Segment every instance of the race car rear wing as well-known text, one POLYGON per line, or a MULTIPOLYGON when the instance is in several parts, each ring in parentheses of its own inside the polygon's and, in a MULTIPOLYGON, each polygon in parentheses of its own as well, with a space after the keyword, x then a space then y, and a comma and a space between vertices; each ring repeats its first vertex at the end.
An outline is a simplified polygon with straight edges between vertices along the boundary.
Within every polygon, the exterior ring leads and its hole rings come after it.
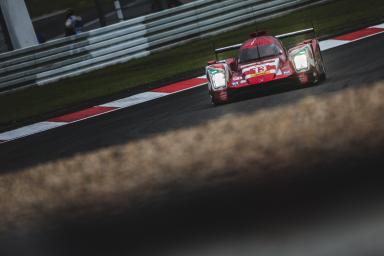
POLYGON ((288 33, 274 36, 279 39, 282 39, 295 36, 301 35, 309 33, 314 33, 315 31, 315 29, 313 28, 310 28, 306 29, 298 31, 288 33))
POLYGON ((215 53, 221 53, 234 50, 241 49, 239 48, 243 45, 241 44, 237 44, 235 45, 229 46, 221 48, 215 49, 215 53))
MULTIPOLYGON (((286 34, 276 35, 275 37, 279 39, 283 39, 285 38, 292 37, 309 33, 315 32, 315 29, 313 28, 308 28, 308 29, 287 33, 286 34)), ((229 51, 236 50, 241 48, 242 44, 238 44, 234 45, 221 48, 215 49, 215 54, 221 53, 229 51)))

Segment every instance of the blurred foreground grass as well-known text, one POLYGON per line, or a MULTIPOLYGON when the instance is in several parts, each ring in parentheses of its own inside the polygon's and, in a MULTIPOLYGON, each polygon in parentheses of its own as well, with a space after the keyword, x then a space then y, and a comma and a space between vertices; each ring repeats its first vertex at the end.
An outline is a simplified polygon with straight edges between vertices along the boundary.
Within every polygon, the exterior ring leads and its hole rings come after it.
MULTIPOLYGON (((378 121, 384 119, 384 82, 341 91, 332 95, 310 96, 292 104, 242 115, 228 115, 205 124, 170 132, 133 142, 75 156, 68 159, 63 159, 7 174, 0 175, 0 233, 12 230, 27 229, 32 225, 43 226, 51 220, 79 218, 87 219, 99 214, 110 214, 123 211, 125 208, 170 196, 176 197, 183 191, 198 191, 241 181, 245 181, 251 184, 260 184, 272 177, 278 177, 311 175, 317 167, 329 163, 347 162, 350 166, 359 158, 369 157, 372 152, 380 153, 384 146, 384 122, 378 121)), ((363 169, 366 176, 369 169, 363 169)))
POLYGON ((10 129, 32 121, 36 119, 64 112, 69 108, 73 109, 83 107, 85 102, 95 99, 116 95, 134 87, 162 80, 173 79, 192 70, 201 70, 201 74, 207 61, 214 58, 212 48, 225 46, 241 42, 247 39, 250 32, 257 30, 266 30, 273 35, 310 27, 314 25, 319 36, 329 35, 354 28, 358 28, 383 21, 384 6, 382 0, 368 0, 364 1, 354 0, 337 0, 328 3, 303 9, 271 20, 256 23, 224 34, 195 41, 184 45, 124 64, 114 66, 75 78, 64 80, 48 86, 32 88, 7 95, 0 95, 0 131, 10 129))

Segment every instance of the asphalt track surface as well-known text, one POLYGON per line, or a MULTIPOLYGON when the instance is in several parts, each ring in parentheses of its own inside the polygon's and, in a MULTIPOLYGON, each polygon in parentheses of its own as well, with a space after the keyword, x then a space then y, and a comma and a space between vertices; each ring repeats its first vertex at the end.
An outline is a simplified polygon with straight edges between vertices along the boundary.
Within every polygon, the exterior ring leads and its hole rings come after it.
MULTIPOLYGON (((84 223, 68 225, 57 232, 31 237, 20 235, 10 239, 4 247, 0 246, 0 255, 86 255, 90 254, 111 255, 384 255, 384 208, 381 202, 384 197, 383 188, 379 176, 384 166, 382 162, 378 162, 375 154, 372 159, 353 166, 342 163, 343 168, 349 167, 348 176, 326 176, 312 177, 298 181, 295 192, 277 184, 267 188, 242 187, 224 188, 218 192, 204 191, 187 199, 172 198, 160 207, 140 210, 114 221, 89 220, 84 223), (371 174, 363 179, 358 173, 369 169, 371 174), (24 252, 20 244, 27 244, 24 252)), ((217 107, 210 106, 206 86, 200 87, 105 115, 0 145, 0 164, 2 173, 15 172, 23 168, 50 161, 69 157, 82 152, 87 152, 113 145, 117 145, 173 130, 190 127, 218 118, 229 113, 242 114, 290 104, 310 95, 329 95, 347 88, 360 86, 384 79, 384 34, 376 36, 326 51, 323 55, 328 75, 327 81, 318 86, 306 88, 275 88, 230 104, 217 107)), ((325 167, 326 174, 332 173, 332 169, 325 167)))
POLYGON ((206 85, 204 86, 141 104, 127 109, 123 109, 113 113, 66 126, 8 143, 0 145, 0 154, 1 172, 7 172, 45 162, 72 156, 78 153, 94 150, 113 145, 120 144, 173 130, 194 126, 220 117, 230 113, 246 113, 292 103, 310 95, 318 95, 332 93, 350 87, 382 80, 384 76, 384 57, 383 34, 325 51, 323 55, 327 70, 328 77, 327 81, 319 86, 307 88, 274 88, 261 92, 253 98, 218 107, 212 107, 209 102, 206 85))

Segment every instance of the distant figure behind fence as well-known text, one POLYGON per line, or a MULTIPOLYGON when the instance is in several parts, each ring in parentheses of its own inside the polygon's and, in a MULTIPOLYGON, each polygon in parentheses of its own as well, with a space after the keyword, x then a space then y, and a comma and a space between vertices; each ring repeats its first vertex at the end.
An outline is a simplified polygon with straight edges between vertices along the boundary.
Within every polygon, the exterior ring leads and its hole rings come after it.
POLYGON ((68 36, 74 35, 79 33, 82 32, 82 18, 79 16, 75 15, 75 14, 74 10, 70 9, 67 12, 65 22, 65 35, 68 36))

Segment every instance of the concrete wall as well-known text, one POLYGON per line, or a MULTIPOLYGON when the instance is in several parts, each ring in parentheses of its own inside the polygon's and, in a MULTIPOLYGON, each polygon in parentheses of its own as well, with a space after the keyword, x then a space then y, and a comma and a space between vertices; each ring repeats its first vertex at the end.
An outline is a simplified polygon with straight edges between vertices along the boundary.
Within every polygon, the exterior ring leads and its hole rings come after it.
POLYGON ((0 0, 0 5, 9 34, 12 44, 13 48, 16 49, 24 48, 38 44, 34 29, 27 9, 24 0, 0 0))

